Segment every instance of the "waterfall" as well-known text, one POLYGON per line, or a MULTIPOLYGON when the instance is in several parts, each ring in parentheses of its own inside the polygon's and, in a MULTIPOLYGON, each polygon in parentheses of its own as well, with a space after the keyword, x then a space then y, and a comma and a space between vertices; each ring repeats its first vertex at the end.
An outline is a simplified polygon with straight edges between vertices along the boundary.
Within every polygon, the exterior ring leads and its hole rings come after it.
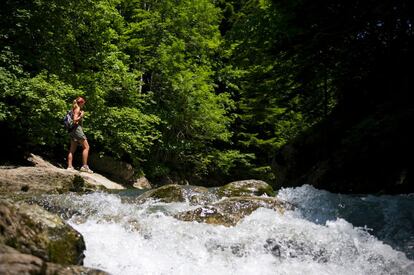
POLYGON ((413 250, 414 196, 351 196, 334 194, 305 185, 297 188, 287 188, 279 191, 278 197, 295 205, 295 209, 281 214, 269 209, 260 208, 239 222, 236 226, 230 227, 193 222, 186 222, 175 219, 172 215, 196 207, 187 203, 163 203, 149 200, 139 205, 132 197, 100 192, 83 195, 72 194, 59 196, 60 203, 71 210, 67 221, 84 236, 86 247, 84 265, 90 267, 99 268, 114 274, 215 274, 393 274, 414 274, 413 250))

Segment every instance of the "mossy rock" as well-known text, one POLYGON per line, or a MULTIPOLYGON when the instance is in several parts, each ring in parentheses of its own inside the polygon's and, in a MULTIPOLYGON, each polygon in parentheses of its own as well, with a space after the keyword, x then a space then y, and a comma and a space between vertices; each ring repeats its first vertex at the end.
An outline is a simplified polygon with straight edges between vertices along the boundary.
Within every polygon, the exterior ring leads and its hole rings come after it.
POLYGON ((242 181, 238 181, 232 182, 221 187, 217 191, 218 196, 227 197, 250 196, 260 196, 265 195, 273 197, 275 193, 272 187, 267 183, 263 181, 259 180, 244 180, 242 181))
POLYGON ((214 204, 215 207, 219 208, 222 212, 237 216, 241 218, 250 214, 257 209, 261 207, 274 210, 282 214, 283 214, 285 210, 292 210, 293 206, 290 204, 273 197, 269 197, 245 196, 239 197, 232 197, 224 199, 214 204))
POLYGON ((222 200, 209 206, 199 207, 195 209, 176 214, 174 217, 180 220, 187 221, 195 221, 210 224, 229 226, 233 226, 246 216, 250 215, 252 212, 261 207, 271 209, 283 214, 285 210, 293 209, 293 206, 287 203, 274 198, 270 198, 249 196, 243 197, 233 197, 222 200))
POLYGON ((99 185, 94 185, 89 183, 81 176, 77 174, 75 174, 71 183, 63 188, 59 190, 58 189, 59 193, 75 192, 78 193, 85 193, 97 191, 104 191, 107 189, 103 186, 99 185))
POLYGON ((146 192, 140 196, 139 195, 138 200, 154 199, 157 200, 164 202, 170 203, 171 202, 181 202, 185 201, 184 193, 181 186, 177 184, 169 184, 146 192))
POLYGON ((175 215, 174 217, 179 220, 190 222, 195 222, 211 224, 218 225, 231 226, 236 224, 237 220, 232 216, 221 212, 217 207, 211 206, 204 207, 199 207, 193 210, 182 212, 175 215))
POLYGON ((83 253, 85 246, 82 236, 65 222, 58 216, 50 213, 39 206, 26 204, 21 202, 17 203, 5 200, 0 200, 0 215, 2 218, 0 221, 0 242, 16 249, 22 253, 33 255, 40 258, 44 261, 67 265, 72 264, 81 264, 84 257, 83 253))
POLYGON ((188 185, 169 184, 160 187, 146 192, 137 198, 140 202, 149 199, 153 199, 168 203, 175 202, 183 202, 188 201, 194 204, 200 203, 212 200, 216 198, 213 194, 209 193, 208 189, 204 187, 188 185))

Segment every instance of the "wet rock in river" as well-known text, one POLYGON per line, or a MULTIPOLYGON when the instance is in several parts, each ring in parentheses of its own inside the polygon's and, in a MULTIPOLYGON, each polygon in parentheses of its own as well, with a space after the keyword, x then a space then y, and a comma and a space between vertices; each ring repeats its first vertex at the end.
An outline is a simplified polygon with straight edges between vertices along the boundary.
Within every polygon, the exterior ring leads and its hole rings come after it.
POLYGON ((14 248, 22 253, 31 254, 45 261, 53 262, 61 264, 81 264, 84 257, 83 253, 85 246, 82 236, 76 231, 68 225, 58 216, 50 213, 39 206, 22 203, 15 203, 5 200, 0 200, 0 244, 4 244, 14 248))
POLYGON ((268 183, 260 180, 243 180, 241 181, 237 181, 229 183, 221 187, 217 191, 218 195, 227 197, 248 196, 261 196, 263 195, 272 196, 276 195, 273 189, 268 183))
POLYGON ((210 193, 208 189, 204 187, 187 185, 169 184, 160 187, 146 192, 137 198, 138 201, 143 201, 149 199, 153 199, 168 203, 175 202, 183 202, 188 201, 193 204, 199 204, 205 202, 209 202, 217 198, 214 194, 210 193))
POLYGON ((183 202, 187 201, 194 205, 201 204, 199 205, 204 205, 212 203, 222 197, 258 196, 274 196, 274 192, 271 186, 264 181, 256 180, 246 180, 233 182, 221 187, 210 190, 207 188, 199 186, 172 184, 165 185, 155 189, 147 191, 138 198, 138 200, 155 199, 166 203, 177 202, 183 202))
POLYGON ((245 197, 233 197, 225 199, 208 206, 199 207, 193 210, 182 212, 175 215, 175 218, 185 221, 193 221, 228 226, 234 226, 243 218, 251 213, 260 207, 272 209, 282 214, 287 209, 291 209, 292 206, 275 198, 255 197, 243 196, 245 197))

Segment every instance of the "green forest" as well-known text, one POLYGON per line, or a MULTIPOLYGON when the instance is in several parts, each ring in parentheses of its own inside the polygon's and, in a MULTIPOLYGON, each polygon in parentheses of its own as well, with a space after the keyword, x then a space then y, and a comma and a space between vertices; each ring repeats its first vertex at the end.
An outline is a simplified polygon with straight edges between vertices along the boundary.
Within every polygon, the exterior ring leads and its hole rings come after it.
POLYGON ((68 135, 61 121, 77 95, 86 99, 84 128, 93 152, 106 155, 132 164, 138 173, 157 183, 167 178, 207 186, 216 186, 235 180, 254 178, 264 180, 276 188, 309 184, 335 192, 354 193, 399 193, 414 192, 413 130, 414 106, 412 99, 414 52, 414 2, 406 0, 360 1, 312 0, 4 0, 0 12, 0 99, 1 163, 17 163, 25 153, 34 152, 64 164, 69 144, 68 135))

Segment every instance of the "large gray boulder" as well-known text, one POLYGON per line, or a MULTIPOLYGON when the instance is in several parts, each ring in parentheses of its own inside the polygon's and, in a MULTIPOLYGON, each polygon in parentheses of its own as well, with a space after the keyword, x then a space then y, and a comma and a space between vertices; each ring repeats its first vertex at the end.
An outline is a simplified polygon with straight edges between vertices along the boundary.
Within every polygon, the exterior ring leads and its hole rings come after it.
POLYGON ((85 246, 82 236, 65 222, 58 216, 50 213, 39 206, 20 202, 13 202, 2 199, 0 202, 0 243, 14 248, 20 252, 26 254, 30 254, 48 262, 52 262, 66 265, 70 265, 82 264, 84 256, 83 253, 85 246))
POLYGON ((46 193, 53 194, 62 193, 70 191, 79 191, 94 190, 96 186, 88 184, 79 174, 61 169, 53 169, 41 167, 0 167, 0 193, 6 194, 23 192, 33 194, 42 194, 46 193))
POLYGON ((113 158, 105 155, 97 154, 91 154, 89 160, 90 165, 96 170, 109 176, 123 183, 132 183, 134 179, 135 173, 133 166, 130 164, 122 161, 116 160, 113 158))
POLYGON ((82 192, 93 191, 103 189, 125 189, 122 185, 115 183, 96 173, 92 174, 75 171, 70 171, 56 167, 38 156, 32 154, 29 160, 36 166, 20 167, 12 167, 0 166, 0 195, 13 193, 15 197, 19 193, 42 194, 46 193, 51 194, 64 193, 69 191, 76 192, 82 192))

